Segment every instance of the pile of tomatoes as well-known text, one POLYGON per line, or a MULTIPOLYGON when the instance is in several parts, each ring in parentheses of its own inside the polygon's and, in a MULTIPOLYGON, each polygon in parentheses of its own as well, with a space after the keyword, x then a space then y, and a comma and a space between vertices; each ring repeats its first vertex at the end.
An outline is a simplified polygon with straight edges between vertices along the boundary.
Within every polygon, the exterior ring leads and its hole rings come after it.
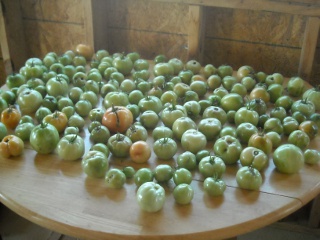
POLYGON ((94 51, 87 45, 78 45, 76 51, 68 50, 62 56, 50 51, 44 58, 29 58, 19 72, 7 76, 6 87, 1 90, 0 108, 1 114, 0 135, 1 139, 0 148, 1 155, 6 158, 23 155, 24 143, 28 142, 35 151, 42 154, 56 154, 61 159, 67 161, 81 160, 83 170, 89 177, 105 178, 106 186, 112 188, 122 188, 128 178, 133 178, 138 188, 137 200, 142 209, 153 212, 161 209, 165 198, 165 192, 161 184, 173 180, 176 185, 173 194, 178 203, 187 204, 191 202, 194 194, 191 185, 193 171, 199 171, 204 178, 203 187, 204 191, 211 196, 220 196, 227 187, 222 177, 228 165, 240 162, 242 166, 235 176, 239 187, 251 190, 258 190, 263 182, 261 174, 272 158, 277 169, 284 174, 293 174, 299 172, 304 163, 317 164, 320 160, 319 150, 308 148, 310 142, 317 136, 320 122, 320 88, 307 88, 307 83, 299 77, 293 77, 287 80, 279 73, 268 74, 255 71, 252 67, 244 65, 236 73, 230 65, 215 66, 211 64, 203 66, 196 60, 191 60, 185 63, 177 58, 167 59, 165 55, 157 55, 152 62, 141 58, 138 52, 110 54, 107 50, 94 51), (138 169, 128 166, 123 169, 110 167, 109 160, 110 156, 129 159, 135 163, 145 163, 156 160, 151 158, 153 153, 159 159, 173 161, 175 164, 158 164, 155 169, 143 167, 138 169), (84 139, 80 136, 86 129, 90 135, 91 148, 86 151, 84 139), (178 154, 179 145, 184 152, 178 154), (212 142, 211 150, 207 147, 212 142))

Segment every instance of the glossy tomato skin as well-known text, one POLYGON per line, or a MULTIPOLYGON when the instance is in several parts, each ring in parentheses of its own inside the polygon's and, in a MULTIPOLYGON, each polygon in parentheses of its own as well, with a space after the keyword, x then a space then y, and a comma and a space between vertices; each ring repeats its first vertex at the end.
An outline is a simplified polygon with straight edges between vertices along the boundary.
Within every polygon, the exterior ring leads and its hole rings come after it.
POLYGON ((60 139, 57 145, 57 152, 59 157, 63 160, 70 161, 74 161, 79 159, 84 155, 85 151, 85 146, 83 138, 76 134, 70 134, 65 136, 60 139))
POLYGON ((55 149, 59 141, 59 133, 57 129, 52 125, 47 123, 40 123, 42 124, 38 125, 32 129, 29 140, 32 147, 35 151, 41 154, 47 154, 52 153, 55 149))
POLYGON ((55 112, 44 117, 42 121, 45 123, 48 123, 52 125, 57 129, 59 133, 62 133, 67 126, 68 122, 68 119, 65 113, 59 111, 55 111, 55 112))
POLYGON ((146 182, 139 187, 137 191, 137 196, 136 194, 137 201, 141 209, 148 212, 157 212, 162 209, 163 206, 165 202, 165 192, 164 188, 160 185, 156 183, 152 182, 146 182))
POLYGON ((8 158, 12 156, 14 157, 18 156, 22 154, 24 150, 24 142, 18 137, 14 135, 8 135, 4 137, 0 143, 0 155, 6 158, 8 158))
POLYGON ((132 142, 129 137, 125 136, 124 134, 118 133, 113 135, 108 139, 107 145, 110 151, 114 157, 120 157, 118 158, 128 157, 130 154, 130 148, 132 144, 132 142))
POLYGON ((291 174, 293 174, 299 172, 302 167, 304 163, 304 155, 301 149, 298 147, 292 144, 287 143, 287 144, 280 145, 274 152, 273 155, 273 161, 275 165, 277 170, 282 173, 291 174))
POLYGON ((9 107, 5 109, 1 112, 1 122, 9 129, 15 129, 17 125, 18 125, 21 118, 21 114, 19 110, 12 106, 9 107))
POLYGON ((214 177, 208 177, 204 180, 203 184, 203 188, 206 193, 210 196, 215 197, 223 195, 223 194, 226 189, 226 183, 221 179, 214 177))
POLYGON ((154 152, 159 159, 166 160, 172 159, 173 157, 177 152, 177 145, 175 141, 171 138, 160 138, 154 142, 153 148, 154 152))
POLYGON ((82 159, 81 163, 83 171, 90 177, 97 178, 101 178, 105 176, 107 169, 108 171, 109 164, 107 156, 102 152, 95 150, 91 150, 85 154, 82 159))
POLYGON ((243 166, 245 167, 241 167, 237 172, 236 177, 237 184, 238 184, 240 188, 250 190, 259 190, 259 189, 262 184, 263 180, 261 175, 259 171, 256 169, 252 167, 248 166, 243 166))
POLYGON ((120 133, 125 133, 130 126, 132 125, 133 121, 133 116, 130 110, 125 107, 121 106, 112 106, 106 110, 102 118, 102 124, 107 127, 110 131, 110 132, 115 133, 119 132, 120 133))

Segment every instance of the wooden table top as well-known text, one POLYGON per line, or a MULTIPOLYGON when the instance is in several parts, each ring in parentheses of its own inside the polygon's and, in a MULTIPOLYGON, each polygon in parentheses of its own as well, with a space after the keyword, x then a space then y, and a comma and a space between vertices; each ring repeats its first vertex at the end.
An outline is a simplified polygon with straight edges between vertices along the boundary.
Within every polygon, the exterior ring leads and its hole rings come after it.
MULTIPOLYGON (((163 209, 156 213, 149 213, 141 211, 136 201, 136 186, 132 180, 128 180, 122 189, 108 189, 104 183, 104 179, 95 179, 87 177, 81 167, 81 160, 69 162, 59 160, 56 154, 44 155, 37 154, 26 142, 26 149, 21 157, 7 159, 0 157, 0 201, 12 210, 23 217, 39 225, 64 234, 87 239, 106 239, 110 240, 123 239, 133 240, 138 239, 176 240, 181 239, 187 240, 204 239, 225 239, 249 232, 277 221, 305 205, 320 193, 320 164, 311 166, 305 164, 303 168, 298 174, 287 175, 277 172, 271 158, 269 164, 263 173, 263 183, 259 191, 249 191, 240 189, 237 185, 235 175, 241 164, 227 166, 227 170, 223 177, 227 184, 227 189, 222 197, 208 197, 203 190, 203 179, 198 171, 194 171, 192 184, 195 193, 192 203, 184 206, 176 204, 172 192, 174 188, 174 184, 172 180, 165 186, 166 194, 166 200, 163 209)), ((159 164, 166 164, 175 165, 174 160, 159 161, 153 153, 146 164, 136 164, 128 159, 119 159, 109 156, 110 167, 121 168, 125 166, 132 166, 137 169, 143 167, 149 167, 153 169, 159 164)), ((80 133, 86 144, 86 153, 90 148, 92 144, 89 138, 89 131, 85 129, 80 133)), ((309 147, 319 149, 320 139, 318 135, 311 143, 309 147)), ((208 148, 212 148, 212 142, 208 142, 208 148)), ((178 142, 179 150, 175 157, 182 151, 178 142)), ((150 136, 148 141, 151 145, 153 140, 150 136)))

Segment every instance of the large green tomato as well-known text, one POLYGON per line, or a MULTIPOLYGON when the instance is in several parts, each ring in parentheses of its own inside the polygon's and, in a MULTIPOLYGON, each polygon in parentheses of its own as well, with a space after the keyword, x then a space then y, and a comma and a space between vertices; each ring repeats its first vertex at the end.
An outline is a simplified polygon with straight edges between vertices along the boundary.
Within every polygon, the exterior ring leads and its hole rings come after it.
POLYGON ((108 158, 107 157, 103 152, 95 150, 90 150, 90 151, 86 153, 83 157, 82 162, 81 161, 83 171, 90 177, 96 178, 100 178, 104 177, 109 166, 108 158))
POLYGON ((112 188, 118 189, 123 187, 124 184, 126 180, 126 176, 124 172, 122 170, 115 168, 108 170, 105 176, 105 182, 107 187, 112 188))
POLYGON ((61 138, 58 144, 56 149, 59 157, 63 160, 70 161, 78 160, 79 159, 84 155, 85 151, 85 144, 83 138, 76 134, 70 134, 61 138))
POLYGON ((188 204, 192 201, 194 195, 194 191, 192 187, 189 184, 183 183, 176 186, 173 191, 173 195, 176 202, 176 203, 181 204, 183 205, 188 204))
POLYGON ((17 100, 17 104, 18 104, 20 109, 23 114, 30 114, 35 113, 40 106, 41 106, 43 99, 42 95, 38 92, 38 91, 30 89, 32 90, 25 90, 19 94, 17 100))
POLYGON ((35 151, 41 154, 47 154, 52 153, 55 149, 59 141, 59 135, 58 131, 53 125, 46 123, 42 123, 39 125, 35 126, 32 130, 30 134, 30 138, 29 140, 32 147, 35 151))
POLYGON ((159 159, 166 160, 172 159, 175 154, 177 153, 177 145, 175 141, 171 138, 160 138, 154 142, 153 149, 155 154, 159 159))
POLYGON ((236 163, 239 159, 242 150, 242 146, 239 140, 236 138, 229 135, 226 135, 216 140, 213 147, 214 153, 218 156, 227 164, 232 164, 236 163))
POLYGON ((301 149, 298 147, 292 144, 283 144, 276 149, 273 154, 273 161, 275 165, 277 170, 282 173, 291 174, 299 172, 299 170, 303 167, 304 161, 304 155, 301 149))
POLYGON ((240 188, 250 190, 259 190, 259 189, 262 184, 263 180, 261 175, 259 171, 256 169, 250 166, 243 166, 245 167, 241 167, 237 172, 236 177, 237 184, 238 184, 240 188))
POLYGON ((207 141, 206 136, 201 132, 195 129, 187 129, 183 134, 181 138, 181 144, 182 148, 186 151, 189 151, 195 154, 199 151, 204 149, 206 147, 207 141))
POLYGON ((149 212, 156 212, 162 209, 163 206, 165 202, 165 192, 164 188, 160 185, 156 183, 152 182, 147 182, 143 184, 138 188, 136 198, 139 205, 142 210, 149 212))
POLYGON ((320 109, 320 87, 318 86, 319 87, 309 89, 305 92, 304 93, 302 99, 304 99, 312 102, 315 106, 316 111, 319 111, 320 109))

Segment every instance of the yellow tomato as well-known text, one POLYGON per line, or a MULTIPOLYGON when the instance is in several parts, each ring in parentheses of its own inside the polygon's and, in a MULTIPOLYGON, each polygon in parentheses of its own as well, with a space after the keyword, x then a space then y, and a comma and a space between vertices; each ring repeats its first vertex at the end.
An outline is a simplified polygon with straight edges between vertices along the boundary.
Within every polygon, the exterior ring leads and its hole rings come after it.
POLYGON ((18 156, 22 154, 24 149, 24 142, 18 137, 14 135, 7 135, 7 136, 3 138, 3 139, 0 143, 0 155, 6 158, 8 158, 12 156, 18 156))
POLYGON ((44 117, 43 120, 44 123, 48 123, 52 125, 57 129, 59 133, 63 132, 67 126, 68 122, 68 119, 65 113, 59 111, 55 111, 55 112, 44 117))
POLYGON ((15 129, 17 125, 18 125, 21 118, 21 114, 15 107, 11 106, 5 109, 1 112, 1 121, 6 127, 11 129, 15 129))
POLYGON ((87 61, 91 60, 92 56, 93 56, 94 52, 93 48, 89 45, 83 44, 78 44, 76 47, 76 52, 80 55, 86 58, 87 61))

